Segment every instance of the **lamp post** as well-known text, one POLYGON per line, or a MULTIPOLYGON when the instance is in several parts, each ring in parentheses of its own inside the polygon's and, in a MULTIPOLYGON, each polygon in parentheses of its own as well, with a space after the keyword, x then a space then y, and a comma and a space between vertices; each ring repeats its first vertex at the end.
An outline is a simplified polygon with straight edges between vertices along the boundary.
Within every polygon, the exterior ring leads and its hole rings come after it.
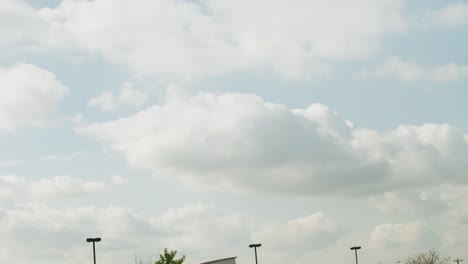
POLYGON ((250 244, 249 246, 250 248, 254 248, 255 254, 255 263, 258 264, 257 255, 257 247, 261 247, 261 244, 250 244))
POLYGON ((93 254, 94 264, 96 264, 96 259, 95 246, 95 242, 100 242, 101 240, 101 238, 88 238, 87 237, 86 242, 92 242, 93 244, 93 254))
POLYGON ((362 248, 359 246, 353 246, 355 247, 351 247, 350 250, 354 250, 355 252, 355 254, 356 264, 358 264, 358 260, 357 251, 358 250, 362 248))

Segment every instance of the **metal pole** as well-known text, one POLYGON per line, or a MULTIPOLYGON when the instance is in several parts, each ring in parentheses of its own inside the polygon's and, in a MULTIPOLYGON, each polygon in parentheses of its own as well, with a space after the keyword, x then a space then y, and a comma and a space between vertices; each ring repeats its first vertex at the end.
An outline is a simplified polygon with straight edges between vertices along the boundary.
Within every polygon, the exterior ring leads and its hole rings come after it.
POLYGON ((256 264, 258 264, 257 256, 257 252, 256 248, 258 247, 254 247, 255 252, 255 256, 256 264))
POLYGON ((355 249, 355 252, 356 264, 358 264, 358 258, 357 253, 357 249, 355 249))
POLYGON ((95 247, 95 241, 93 241, 93 250, 94 264, 96 264, 96 260, 95 247))

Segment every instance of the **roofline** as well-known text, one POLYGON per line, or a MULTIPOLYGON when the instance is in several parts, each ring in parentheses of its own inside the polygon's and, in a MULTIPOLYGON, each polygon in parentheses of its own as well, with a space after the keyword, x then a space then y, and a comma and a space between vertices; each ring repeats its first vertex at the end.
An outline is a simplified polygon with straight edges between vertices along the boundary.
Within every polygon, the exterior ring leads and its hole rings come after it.
POLYGON ((230 258, 226 258, 214 260, 200 263, 201 264, 208 264, 217 262, 231 259, 235 259, 238 257, 228 257, 230 258))

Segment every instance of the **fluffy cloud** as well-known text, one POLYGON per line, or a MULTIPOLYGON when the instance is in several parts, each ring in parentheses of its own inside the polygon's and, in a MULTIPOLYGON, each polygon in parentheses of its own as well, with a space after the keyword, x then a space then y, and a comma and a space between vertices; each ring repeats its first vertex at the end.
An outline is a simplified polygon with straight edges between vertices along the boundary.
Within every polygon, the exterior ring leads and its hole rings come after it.
POLYGON ((444 65, 432 66, 424 66, 411 62, 404 61, 397 57, 394 57, 387 60, 385 64, 379 66, 373 70, 362 70, 358 75, 365 78, 369 77, 380 78, 396 79, 403 82, 410 83, 421 81, 426 81, 444 83, 464 80, 468 79, 468 66, 464 66, 453 63, 449 63, 444 65))
POLYGON ((252 238, 251 242, 256 243, 262 242, 262 246, 259 251, 260 262, 275 263, 283 263, 287 262, 302 263, 309 263, 311 258, 319 260, 329 257, 323 257, 324 253, 328 250, 336 252, 337 243, 344 237, 345 233, 343 229, 334 219, 330 218, 320 211, 306 216, 293 219, 285 222, 271 221, 256 227, 252 233, 252 238))
POLYGON ((438 240, 437 236, 429 225, 424 222, 417 221, 404 224, 383 224, 375 227, 371 233, 369 240, 369 246, 376 248, 380 248, 391 247, 389 248, 401 247, 419 249, 421 248, 435 246, 438 240))
POLYGON ((263 241, 263 243, 267 244, 271 251, 288 248, 288 252, 295 251, 302 252, 305 250, 313 248, 316 249, 322 248, 336 242, 339 237, 343 235, 343 230, 337 225, 333 219, 326 217, 323 213, 319 212, 311 215, 291 220, 284 224, 272 223, 264 225, 257 231, 253 234, 254 241, 263 241))
POLYGON ((452 26, 463 25, 468 23, 468 4, 461 2, 453 2, 440 9, 427 12, 425 19, 427 21, 426 24, 429 23, 433 25, 448 25, 452 26))
POLYGON ((450 247, 457 247, 464 248, 468 243, 468 229, 467 225, 468 221, 468 185, 456 185, 454 186, 448 186, 442 189, 440 193, 441 200, 448 204, 450 206, 450 210, 441 215, 441 222, 446 225, 443 236, 445 243, 450 247))
POLYGON ((161 238, 161 243, 169 247, 176 248, 192 256, 190 261, 197 263, 208 260, 213 257, 213 252, 220 256, 234 256, 240 251, 241 253, 249 241, 251 230, 253 226, 252 220, 248 219, 241 215, 230 213, 224 213, 208 205, 200 204, 189 205, 179 208, 168 210, 155 220, 159 227, 169 232, 168 236, 161 238))
POLYGON ((468 220, 468 185, 464 184, 459 185, 445 185, 433 187, 426 191, 411 190, 392 192, 370 197, 371 202, 380 210, 389 215, 404 217, 416 217, 425 219, 424 222, 418 221, 405 224, 399 224, 395 225, 389 224, 382 225, 375 228, 371 236, 371 241, 377 243, 373 246, 383 246, 398 242, 398 236, 404 236, 401 242, 407 241, 409 236, 413 236, 417 230, 423 238, 415 238, 415 240, 429 240, 425 242, 420 242, 402 243, 399 245, 407 250, 412 247, 417 248, 415 245, 419 245, 419 248, 437 246, 449 248, 463 252, 463 248, 468 242, 468 230, 467 226, 468 220), (409 231, 408 235, 402 234, 409 231), (440 246, 433 243, 441 243, 440 246), (407 229, 413 229, 413 231, 409 230, 405 231, 407 229), (429 241, 434 244, 428 244, 429 241), (398 231, 390 231, 394 229, 398 231))
MULTIPOLYGON (((18 45, 37 48, 83 51, 95 55, 99 55, 111 62, 128 66, 137 76, 199 77, 257 69, 271 70, 287 78, 302 79, 317 75, 328 76, 333 72, 332 65, 339 60, 365 57, 380 48, 382 37, 404 31, 416 25, 433 28, 442 25, 462 25, 468 22, 468 4, 461 2, 453 2, 442 8, 427 11, 421 16, 422 21, 409 22, 404 16, 404 1, 396 0, 373 1, 369 0, 335 0, 327 2, 298 0, 293 2, 257 0, 231 2, 224 0, 185 1, 143 0, 129 2, 122 0, 117 3, 111 0, 85 1, 64 0, 56 7, 35 9, 20 1, 2 0, 0 15, 5 22, 0 29, 0 38, 5 46, 18 45), (132 17, 131 22, 123 18, 132 17)), ((423 76, 431 78, 431 71, 440 72, 440 76, 434 77, 436 81, 452 80, 458 76, 466 76, 466 67, 449 64, 429 69, 393 58, 378 74, 395 76, 405 81, 411 81, 420 78, 420 71, 430 71, 423 76)))
POLYGON ((394 214, 413 215, 421 216, 423 215, 428 216, 438 214, 448 209, 449 205, 438 196, 429 192, 417 191, 395 191, 391 192, 387 192, 379 195, 372 196, 368 199, 381 211, 390 215, 394 214))
POLYGON ((0 130, 5 130, 10 131, 22 126, 43 126, 51 121, 60 102, 68 92, 67 88, 55 78, 53 74, 45 70, 30 64, 20 63, 8 68, 0 67, 0 81, 2 84, 0 87, 0 130))
MULTIPOLYGON (((331 218, 320 212, 290 220, 285 223, 274 221, 267 223, 259 223, 242 215, 222 213, 214 208, 203 204, 196 204, 170 210, 157 219, 159 226, 163 226, 173 231, 172 236, 167 239, 163 239, 163 243, 181 249, 198 257, 200 261, 212 259, 212 252, 216 251, 218 256, 239 256, 242 262, 247 254, 250 260, 250 252, 246 250, 249 243, 261 241, 263 243, 262 256, 267 259, 289 257, 292 251, 299 255, 313 248, 324 248, 334 244, 344 233, 341 227, 331 218), (283 252, 279 254, 281 248, 283 252), (199 246, 202 245, 203 251, 199 246)), ((276 259, 275 262, 281 262, 276 259)))
POLYGON ((123 88, 116 94, 111 91, 107 91, 88 101, 88 107, 92 107, 100 109, 102 111, 115 111, 122 107, 129 106, 137 107, 142 105, 146 102, 148 98, 148 94, 142 91, 132 88, 130 84, 125 84, 123 88))
POLYGON ((467 226, 468 220, 468 185, 465 184, 445 185, 428 188, 424 191, 418 189, 390 192, 376 196, 370 197, 371 202, 375 204, 378 209, 387 214, 386 217, 397 217, 401 219, 408 218, 414 218, 425 219, 422 221, 416 221, 405 224, 385 224, 375 227, 369 239, 369 245, 374 247, 377 250, 382 250, 382 254, 386 254, 390 251, 392 255, 406 251, 405 255, 414 254, 415 249, 420 250, 434 248, 438 248, 442 251, 452 250, 455 252, 464 252, 464 249, 468 243, 468 230, 467 226))
POLYGON ((84 182, 84 181, 65 176, 61 177, 56 177, 49 179, 42 179, 38 181, 32 181, 13 175, 8 175, 4 176, 0 176, 0 201, 22 201, 41 200, 72 197, 80 196, 103 191, 106 187, 104 183, 98 182, 84 182))
POLYGON ((112 175, 111 178, 112 183, 118 185, 125 185, 129 183, 128 179, 122 176, 116 175, 112 175))
POLYGON ((32 7, 22 1, 10 0, 0 0, 0 16, 2 20, 0 27, 0 47, 3 49, 13 46, 28 46, 36 43, 47 28, 47 22, 42 19, 32 7))
MULTIPOLYGON (((102 236, 102 242, 98 244, 98 259, 108 264, 117 261, 132 262, 135 252, 141 258, 158 254, 164 247, 175 248, 181 254, 186 254, 189 258, 190 263, 198 263, 218 257, 229 256, 237 256, 245 263, 252 255, 247 246, 254 231, 262 227, 243 216, 230 213, 224 213, 206 204, 196 204, 168 210, 157 216, 143 216, 123 207, 111 207, 103 208, 87 207, 67 208, 59 210, 40 204, 29 204, 7 209, 0 209, 0 241, 4 246, 0 255, 0 261, 14 258, 17 263, 29 263, 32 256, 36 263, 82 263, 91 258, 89 246, 84 241, 87 236, 102 236), (22 251, 12 250, 20 246, 22 251)), ((319 241, 301 234, 299 230, 303 230, 308 234, 324 235, 329 232, 335 234, 336 225, 321 213, 293 220, 284 225, 273 223, 281 234, 288 234, 288 239, 300 241, 306 246, 312 239, 316 245, 319 241)), ((266 251, 261 254, 267 258, 272 245, 265 244, 266 251)), ((284 245, 287 250, 294 249, 284 245)))
POLYGON ((350 59, 366 56, 379 48, 382 37, 403 30, 406 26, 401 14, 402 5, 399 0, 374 1, 370 0, 335 0, 327 2, 298 0, 293 2, 259 0, 241 1, 188 1, 141 0, 129 2, 122 0, 77 1, 63 0, 57 7, 34 9, 24 4, 7 1, 8 8, 3 11, 9 16, 16 30, 3 29, 5 38, 14 33, 16 42, 27 42, 31 45, 50 49, 77 50, 100 55, 111 62, 128 66, 137 75, 161 75, 169 78, 173 76, 190 78, 256 69, 264 69, 276 72, 287 78, 301 79, 317 75, 330 75, 330 64, 339 59, 350 59))
POLYGON ((44 205, 36 204, 27 204, 12 209, 0 210, 0 232, 1 236, 0 241, 5 245, 3 254, 0 254, 1 260, 14 259, 18 263, 29 263, 32 257, 38 263, 83 263, 85 259, 90 259, 89 248, 85 241, 85 237, 96 236, 103 236, 103 242, 97 245, 100 259, 105 262, 110 262, 109 259, 115 260, 122 256, 122 251, 133 258, 133 251, 128 253, 124 250, 135 250, 136 246, 147 241, 143 240, 151 236, 157 237, 160 231, 151 224, 150 219, 145 218, 125 208, 113 207, 100 209, 91 207, 67 208, 63 210, 52 209, 44 205), (18 252, 16 248, 24 249, 18 252))
POLYGON ((161 106, 154 106, 132 116, 114 121, 86 125, 77 129, 79 133, 97 138, 124 155, 132 166, 151 169, 156 176, 176 176, 184 183, 196 188, 242 189, 298 195, 317 195, 329 193, 352 194, 367 194, 414 186, 431 185, 454 182, 466 182, 465 172, 467 168, 465 160, 468 155, 467 137, 459 130, 448 125, 427 124, 420 126, 401 126, 384 134, 369 129, 353 128, 335 112, 320 104, 315 104, 305 109, 289 109, 284 106, 267 102, 256 96, 230 93, 218 95, 208 94, 172 99, 161 106))

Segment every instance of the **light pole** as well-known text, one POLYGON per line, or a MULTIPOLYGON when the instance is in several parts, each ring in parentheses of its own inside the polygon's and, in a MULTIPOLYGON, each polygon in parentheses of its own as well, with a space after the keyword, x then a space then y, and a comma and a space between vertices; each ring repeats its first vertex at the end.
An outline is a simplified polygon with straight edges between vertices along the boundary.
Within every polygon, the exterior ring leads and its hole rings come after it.
POLYGON ((355 254, 356 264, 358 264, 358 260, 357 251, 358 250, 362 248, 359 246, 353 246, 355 247, 351 247, 350 250, 354 250, 355 252, 355 254))
POLYGON ((87 237, 86 242, 92 242, 93 244, 93 254, 94 264, 96 264, 96 259, 95 246, 95 242, 100 242, 101 240, 101 238, 88 238, 87 237))
POLYGON ((257 255, 257 247, 261 247, 261 244, 250 244, 249 246, 250 248, 254 248, 255 254, 255 263, 258 264, 257 255))

